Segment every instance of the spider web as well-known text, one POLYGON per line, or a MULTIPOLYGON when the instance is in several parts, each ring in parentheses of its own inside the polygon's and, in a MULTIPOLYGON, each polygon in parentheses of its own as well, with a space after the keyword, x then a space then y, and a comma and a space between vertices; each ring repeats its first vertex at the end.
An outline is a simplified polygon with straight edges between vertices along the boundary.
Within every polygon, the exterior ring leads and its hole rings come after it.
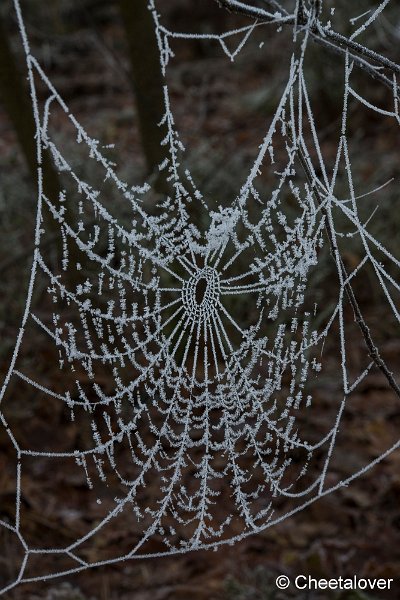
MULTIPOLYGON (((276 524, 319 498, 347 485, 400 446, 400 441, 363 468, 331 486, 326 480, 346 402, 378 363, 371 359, 358 374, 351 369, 346 334, 350 287, 367 267, 372 268, 395 322, 399 323, 397 273, 400 261, 372 234, 353 180, 348 127, 350 103, 399 124, 398 84, 394 75, 389 107, 380 108, 361 95, 351 78, 356 67, 348 50, 344 52, 344 94, 341 132, 333 169, 327 167, 320 144, 308 88, 305 63, 316 16, 310 4, 301 36, 295 25, 295 40, 285 85, 247 178, 231 204, 220 207, 202 193, 185 164, 184 148, 175 125, 166 78, 164 87, 165 113, 162 123, 167 132, 164 142, 169 156, 160 167, 172 191, 150 208, 145 201, 151 184, 132 186, 121 180, 105 149, 82 128, 31 52, 18 0, 14 0, 26 54, 37 133, 39 187, 34 258, 23 320, 0 398, 5 399, 12 380, 52 401, 63 404, 71 420, 90 433, 79 447, 66 450, 27 447, 19 442, 4 411, 0 416, 17 456, 15 522, 0 521, 0 526, 18 537, 24 556, 18 577, 3 592, 24 581, 38 581, 121 560, 183 552, 231 543, 276 524), (99 506, 99 519, 67 544, 41 546, 29 544, 24 533, 23 474, 37 459, 56 473, 63 461, 72 462, 85 477, 86 493, 99 506), (340 337, 342 394, 332 409, 332 423, 321 435, 310 426, 320 407, 310 384, 323 370, 322 350, 330 336, 340 337), (49 390, 39 377, 25 372, 20 350, 31 326, 38 329, 57 354, 60 371, 60 386, 49 390), (337 274, 337 294, 329 307, 318 307, 311 283, 325 247, 331 251, 337 274), (112 548, 100 559, 90 553, 103 533, 121 519, 132 532, 132 548, 122 554, 112 548), (41 168, 43 151, 50 152, 59 172, 67 183, 58 199, 45 196, 41 168), (64 114, 77 140, 71 154, 50 130, 53 113, 64 114), (346 269, 341 255, 348 239, 357 237, 362 248, 362 259, 351 269, 346 269), (53 318, 35 306, 34 295, 39 282, 45 281, 53 318), (79 148, 78 158, 94 165, 98 184, 87 182, 74 158, 75 148, 79 148), (56 260, 46 256, 44 239, 56 230, 59 244, 56 260), (125 217, 118 218, 108 196, 109 189, 118 195, 125 217), (53 570, 39 571, 39 560, 54 557, 53 570), (345 177, 348 196, 341 200, 336 187, 345 177), (39 84, 47 97, 42 107, 36 97, 39 84), (117 498, 109 499, 108 488, 119 489, 117 498), (309 467, 319 460, 318 475, 309 467), (268 173, 268 186, 260 177, 268 173)), ((220 34, 190 34, 168 30, 150 0, 164 77, 173 57, 172 42, 182 39, 216 40, 232 62, 263 21, 220 34)), ((353 40, 365 32, 389 2, 382 3, 358 21, 353 40)), ((268 27, 285 25, 293 15, 282 9, 269 14, 268 27)))

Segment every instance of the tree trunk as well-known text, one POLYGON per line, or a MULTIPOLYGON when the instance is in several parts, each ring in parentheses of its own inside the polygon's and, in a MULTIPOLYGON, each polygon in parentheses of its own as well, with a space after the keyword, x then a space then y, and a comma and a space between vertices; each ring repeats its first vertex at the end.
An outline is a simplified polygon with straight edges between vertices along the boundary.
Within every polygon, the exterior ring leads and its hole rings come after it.
POLYGON ((166 128, 158 126, 165 112, 163 89, 164 84, 160 66, 159 51, 152 17, 147 7, 147 0, 118 0, 128 42, 133 83, 142 145, 149 173, 153 173, 157 176, 158 192, 166 191, 165 177, 158 172, 158 166, 167 156, 167 150, 161 143, 166 134, 166 128))
MULTIPOLYGON (((8 38, 6 28, 0 17, 0 100, 11 121, 17 136, 19 144, 23 153, 33 181, 37 184, 37 171, 36 128, 27 90, 15 61, 8 38)), ((58 199, 60 188, 59 178, 48 153, 43 152, 43 180, 44 192, 54 203, 58 199)))

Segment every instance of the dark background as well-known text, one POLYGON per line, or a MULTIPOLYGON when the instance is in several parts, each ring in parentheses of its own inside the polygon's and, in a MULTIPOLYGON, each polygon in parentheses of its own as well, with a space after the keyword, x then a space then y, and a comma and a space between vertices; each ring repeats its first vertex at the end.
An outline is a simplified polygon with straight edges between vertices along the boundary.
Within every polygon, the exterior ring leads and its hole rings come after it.
MULTIPOLYGON (((349 487, 316 502, 297 515, 234 546, 223 546, 216 553, 202 551, 158 559, 135 560, 46 582, 24 584, 5 595, 10 599, 95 600, 255 600, 292 597, 327 598, 328 594, 277 594, 274 582, 277 573, 292 576, 302 573, 326 578, 341 576, 398 577, 400 570, 400 475, 400 456, 397 451, 349 487)), ((259 28, 233 64, 227 59, 217 41, 176 41, 168 79, 178 129, 187 149, 186 160, 202 191, 222 204, 233 199, 248 171, 281 93, 292 48, 291 30, 277 34, 274 29, 259 28)), ((129 40, 129 21, 120 17, 124 5, 113 0, 26 0, 22 5, 33 52, 73 113, 89 133, 105 144, 117 144, 112 154, 120 177, 132 183, 140 183, 153 169, 157 143, 145 148, 139 132, 149 126, 146 140, 158 135, 150 123, 141 123, 140 102, 141 78, 129 40)), ((1 324, 0 369, 6 372, 23 312, 32 251, 36 204, 32 137, 24 57, 10 1, 1 3, 2 33, 0 108, 0 320, 1 324)), ((395 177, 395 181, 382 192, 380 208, 372 224, 373 233, 398 256, 400 216, 398 194, 399 138, 392 120, 355 109, 351 114, 354 174, 362 192, 395 177)), ((353 396, 345 421, 334 465, 339 476, 370 462, 398 438, 400 411, 397 400, 379 373, 373 372, 353 396)), ((85 505, 81 482, 68 472, 55 474, 45 470, 25 476, 27 527, 33 539, 40 539, 43 531, 56 537, 62 529, 79 532, 79 522, 96 518, 95 508, 85 505), (55 510, 71 488, 81 501, 75 514, 55 510)), ((343 60, 317 47, 311 48, 307 74, 324 152, 329 165, 334 160, 340 123, 343 73, 343 60)), ((212 1, 164 0, 159 6, 166 23, 174 30, 219 32, 248 23, 246 18, 228 14, 212 1)), ((356 288, 360 302, 389 365, 398 370, 400 341, 377 283, 368 273, 356 288)), ((37 399, 32 391, 19 392, 16 381, 10 413, 17 433, 29 443, 49 434, 63 419, 56 406, 37 399)), ((369 32, 368 45, 399 61, 400 13, 394 2, 369 32)), ((0 430, 0 518, 12 520, 15 498, 15 473, 12 452, 7 436, 0 430)), ((40 372, 50 388, 60 375, 42 339, 32 336, 23 353, 24 365, 40 372)), ((320 387, 322 422, 331 418, 331 406, 341 393, 337 339, 329 346, 327 358, 332 367, 320 387)), ((13 579, 20 565, 21 553, 11 536, 0 532, 0 585, 13 579)), ((349 18, 371 8, 371 2, 358 0, 351 3, 338 1, 335 25, 344 33, 350 33, 349 18)), ((314 283, 321 302, 329 303, 329 281, 335 271, 327 252, 314 283)), ((361 74, 358 81, 379 106, 390 106, 390 91, 361 74)), ((356 334, 348 339, 355 364, 361 364, 365 346, 356 334)), ((389 595, 333 594, 331 598, 400 598, 400 581, 389 595)), ((130 532, 122 527, 112 532, 109 545, 129 546, 130 532)), ((355 242, 346 248, 346 264, 356 265, 363 253, 355 242)), ((74 142, 60 117, 57 134, 62 143, 73 150, 74 142)), ((66 445, 73 446, 79 427, 68 427, 66 445)), ((45 289, 38 291, 35 301, 46 312, 45 289)), ((153 91, 153 109, 157 113, 157 91, 153 91)), ((366 201, 373 210, 377 203, 374 197, 366 201)))

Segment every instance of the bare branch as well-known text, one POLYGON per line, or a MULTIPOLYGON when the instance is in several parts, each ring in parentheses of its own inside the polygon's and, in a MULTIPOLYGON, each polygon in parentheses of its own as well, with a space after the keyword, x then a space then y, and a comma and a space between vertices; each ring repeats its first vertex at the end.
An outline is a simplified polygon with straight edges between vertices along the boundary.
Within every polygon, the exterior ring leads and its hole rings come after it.
MULTIPOLYGON (((379 76, 373 65, 364 59, 367 58, 373 61, 379 66, 389 70, 396 75, 400 75, 400 65, 394 62, 382 55, 336 32, 330 28, 324 27, 317 20, 310 25, 310 32, 314 40, 334 52, 350 50, 352 60, 361 68, 369 72, 370 75, 393 88, 393 81, 382 74, 379 76)), ((282 15, 273 14, 261 8, 251 6, 237 0, 216 0, 220 6, 230 11, 250 17, 265 22, 272 23, 277 21, 281 24, 294 24, 298 26, 306 26, 308 21, 301 3, 297 15, 293 14, 291 15, 286 12, 282 15)))
MULTIPOLYGON (((349 58, 361 69, 368 73, 370 77, 382 83, 391 90, 393 90, 393 80, 388 77, 378 70, 367 61, 362 58, 351 53, 349 53, 349 58)), ((348 51, 344 48, 333 43, 319 36, 312 34, 312 38, 315 43, 324 47, 330 51, 344 57, 348 51)))
POLYGON ((324 206, 324 200, 319 189, 314 183, 314 179, 306 158, 300 148, 297 149, 299 159, 308 181, 311 189, 325 219, 327 235, 331 249, 332 254, 337 260, 344 283, 344 289, 353 311, 354 317, 363 337, 368 350, 369 355, 376 366, 382 373, 397 396, 400 398, 400 387, 396 381, 393 374, 389 369, 385 362, 380 355, 379 351, 372 338, 370 330, 363 316, 349 279, 349 275, 343 262, 327 212, 324 206))
POLYGON ((285 10, 281 15, 279 12, 272 13, 258 7, 250 6, 238 0, 215 0, 221 7, 226 9, 231 12, 244 15, 265 22, 277 22, 294 23, 294 15, 288 15, 285 10))
MULTIPOLYGON (((322 30, 324 35, 341 47, 348 49, 372 60, 381 66, 388 69, 394 73, 400 75, 400 66, 387 58, 348 38, 325 27, 322 30)), ((318 32, 316 35, 319 37, 318 32)))

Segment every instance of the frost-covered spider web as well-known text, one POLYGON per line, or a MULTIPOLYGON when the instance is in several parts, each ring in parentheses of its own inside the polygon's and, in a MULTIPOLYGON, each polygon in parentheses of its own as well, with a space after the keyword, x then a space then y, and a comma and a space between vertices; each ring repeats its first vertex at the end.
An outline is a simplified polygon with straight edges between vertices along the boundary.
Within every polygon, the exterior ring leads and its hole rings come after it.
MULTIPOLYGON (((352 46, 338 45, 344 66, 342 125, 332 169, 324 157, 310 99, 306 65, 309 46, 317 36, 333 46, 332 29, 318 3, 264 3, 276 7, 272 12, 250 7, 256 20, 246 26, 220 34, 190 34, 168 30, 153 1, 149 2, 160 51, 160 67, 165 78, 164 144, 169 156, 159 167, 171 189, 150 206, 146 201, 150 183, 133 186, 120 180, 106 150, 83 129, 31 53, 18 0, 14 0, 27 60, 37 134, 39 185, 35 250, 25 311, 11 364, 1 392, 1 421, 14 447, 16 458, 15 521, 0 520, 0 525, 18 538, 24 556, 18 577, 6 589, 24 581, 41 580, 125 559, 168 554, 232 543, 285 519, 324 495, 346 485, 400 446, 399 440, 370 463, 332 484, 326 481, 348 397, 378 368, 395 394, 399 392, 397 381, 379 354, 351 287, 368 267, 386 299, 388 319, 399 325, 399 260, 372 234, 362 201, 369 190, 359 196, 352 174, 348 109, 357 102, 361 109, 400 124, 397 77, 400 68, 388 61, 389 76, 370 54, 352 54, 352 46), (251 169, 232 203, 222 206, 201 192, 185 164, 185 152, 175 125, 167 81, 173 42, 200 38, 215 41, 232 62, 259 28, 268 27, 268 34, 284 25, 293 29, 293 52, 279 102, 268 121, 251 169), (24 470, 54 472, 54 485, 65 488, 66 512, 69 506, 68 483, 63 483, 63 469, 76 469, 75 478, 84 477, 82 497, 87 507, 96 507, 96 517, 63 537, 29 541, 29 524, 24 518, 24 470), (35 440, 35 446, 20 442, 7 415, 10 390, 15 403, 19 395, 33 391, 47 402, 64 405, 68 419, 82 432, 72 448, 61 427, 54 440, 35 440), (323 432, 313 426, 320 407, 314 384, 324 371, 324 348, 331 336, 339 339, 340 356, 336 367, 342 390, 331 407, 332 422, 323 432), (52 348, 60 373, 58 385, 50 390, 37 374, 25 371, 20 349, 32 329, 52 348), (318 306, 312 281, 325 248, 331 252, 337 280, 336 295, 328 306, 318 306), (387 87, 388 104, 380 108, 361 94, 352 80, 354 71, 362 69, 387 87), (56 198, 46 196, 41 167, 43 152, 49 152, 66 186, 56 198), (349 313, 364 344, 367 361, 359 373, 351 369, 347 333, 349 313), (72 154, 51 131, 52 114, 64 114, 76 138, 72 154), (129 549, 103 544, 103 534, 119 528, 131 533, 129 549), (341 256, 349 240, 357 238, 363 254, 356 265, 347 266, 341 256), (34 303, 35 289, 45 282, 51 313, 34 303), (94 165, 97 184, 82 178, 81 160, 94 165), (56 233, 56 256, 47 256, 44 239, 56 233), (117 217, 111 197, 118 195, 124 218, 117 217), (339 182, 348 191, 342 198, 337 191, 339 182)), ((390 2, 384 1, 357 19, 351 39, 353 48, 390 2)), ((240 10, 247 6, 234 1, 222 3, 240 10)))

